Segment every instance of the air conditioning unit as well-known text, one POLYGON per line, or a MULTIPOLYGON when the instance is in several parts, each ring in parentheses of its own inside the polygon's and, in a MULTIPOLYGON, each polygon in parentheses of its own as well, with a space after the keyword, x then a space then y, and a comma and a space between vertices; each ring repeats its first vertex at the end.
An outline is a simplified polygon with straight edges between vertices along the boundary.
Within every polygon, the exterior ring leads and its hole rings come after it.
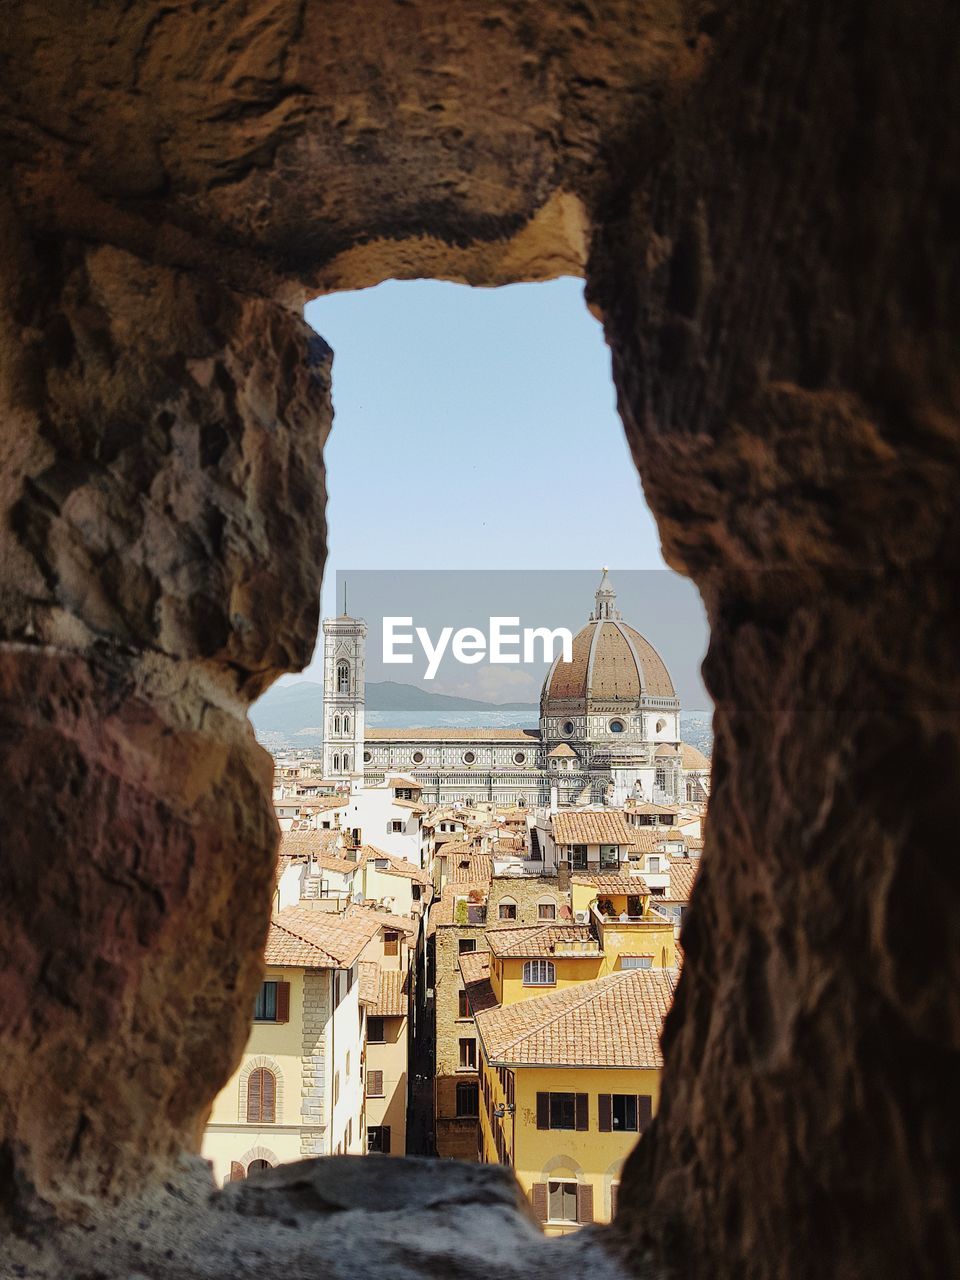
POLYGON ((575 913, 575 921, 579 924, 586 924, 589 920, 589 911, 579 911, 575 913))

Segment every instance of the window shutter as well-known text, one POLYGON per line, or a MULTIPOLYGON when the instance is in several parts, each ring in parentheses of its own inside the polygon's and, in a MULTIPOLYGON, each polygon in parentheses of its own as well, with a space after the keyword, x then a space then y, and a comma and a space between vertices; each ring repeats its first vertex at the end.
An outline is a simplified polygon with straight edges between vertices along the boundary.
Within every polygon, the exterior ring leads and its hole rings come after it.
POLYGON ((586 1131, 589 1127, 589 1119, 588 1098, 588 1094, 575 1094, 575 1126, 577 1131, 586 1131))
MULTIPOLYGON (((549 1129, 550 1125, 550 1117, 549 1092, 537 1092, 537 1128, 541 1130, 549 1129)), ((547 1184, 542 1184, 545 1188, 547 1184)))
POLYGON ((285 1023, 289 1021, 290 990, 290 983, 283 981, 277 982, 276 991, 276 1021, 279 1023, 285 1023))
POLYGON ((383 1126, 381 1129, 381 1152, 385 1154, 389 1154, 391 1150, 391 1131, 390 1126, 383 1126))
POLYGON ((276 1118, 275 1105, 275 1078, 272 1072, 264 1069, 261 1073, 262 1081, 262 1121, 266 1123, 274 1123, 276 1118))
MULTIPOLYGON (((548 1184, 543 1182, 533 1184, 531 1192, 531 1198, 534 1217, 541 1223, 546 1223, 548 1216, 548 1184)), ((546 1094, 537 1096, 546 1097, 546 1094)))
POLYGON ((383 1096, 383 1070, 372 1070, 367 1072, 367 1093, 371 1096, 383 1096))
POLYGON ((612 1095, 600 1094, 598 1097, 598 1127, 601 1132, 612 1132, 612 1095))
POLYGON ((619 1182, 612 1182, 610 1188, 611 1221, 616 1217, 618 1201, 619 1182))
POLYGON ((578 1183, 577 1188, 577 1221, 581 1224, 590 1224, 594 1222, 594 1196, 592 1184, 578 1183))
POLYGON ((637 1099, 638 1115, 638 1128, 642 1134, 650 1125, 652 1118, 652 1097, 648 1095, 639 1095, 637 1099))
POLYGON ((244 1180, 245 1176, 244 1167, 242 1163, 236 1161, 232 1161, 230 1167, 230 1173, 229 1180, 232 1182, 244 1180))

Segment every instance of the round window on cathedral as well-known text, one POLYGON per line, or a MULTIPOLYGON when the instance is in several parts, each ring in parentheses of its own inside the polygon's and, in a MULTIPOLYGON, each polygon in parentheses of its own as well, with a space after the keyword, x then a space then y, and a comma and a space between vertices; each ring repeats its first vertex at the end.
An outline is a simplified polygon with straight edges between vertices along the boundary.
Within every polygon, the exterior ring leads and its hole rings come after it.
POLYGON ((370 763, 372 759, 371 752, 365 751, 363 754, 363 759, 365 763, 370 763))
POLYGON ((574 731, 574 726, 573 722, 568 720, 562 725, 562 733, 567 736, 571 736, 574 731))
POLYGON ((463 759, 464 763, 469 764, 474 763, 476 758, 475 753, 471 751, 464 752, 463 759))
POLYGON ((521 752, 517 752, 514 756, 514 762, 519 765, 525 763, 526 758, 525 753, 521 752))
POLYGON ((623 732, 625 727, 623 722, 621 720, 615 719, 610 722, 609 727, 610 732, 613 733, 618 734, 623 732))
POLYGON ((423 762, 424 758, 423 752, 419 751, 415 751, 412 755, 412 760, 415 764, 419 764, 423 762))

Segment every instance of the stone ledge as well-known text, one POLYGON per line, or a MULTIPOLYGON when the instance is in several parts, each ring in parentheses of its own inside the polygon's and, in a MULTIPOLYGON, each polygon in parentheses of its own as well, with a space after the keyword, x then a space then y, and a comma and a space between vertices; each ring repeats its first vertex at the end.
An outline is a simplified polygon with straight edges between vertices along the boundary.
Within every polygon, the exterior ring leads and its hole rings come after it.
POLYGON ((442 1277, 511 1280, 578 1280, 586 1273, 597 1280, 656 1280, 657 1271, 625 1270, 615 1256, 607 1228, 589 1228, 560 1240, 543 1237, 513 1176, 504 1168, 415 1158, 341 1156, 313 1159, 278 1167, 218 1191, 211 1185, 209 1167, 197 1158, 183 1160, 178 1178, 152 1194, 55 1233, 38 1231, 34 1237, 28 1225, 4 1245, 0 1275, 25 1280, 51 1280, 77 1275, 108 1280, 227 1280, 250 1274, 282 1275, 285 1280, 360 1280, 375 1272, 399 1280, 442 1277), (331 1216, 336 1215, 336 1233, 331 1232, 331 1216))

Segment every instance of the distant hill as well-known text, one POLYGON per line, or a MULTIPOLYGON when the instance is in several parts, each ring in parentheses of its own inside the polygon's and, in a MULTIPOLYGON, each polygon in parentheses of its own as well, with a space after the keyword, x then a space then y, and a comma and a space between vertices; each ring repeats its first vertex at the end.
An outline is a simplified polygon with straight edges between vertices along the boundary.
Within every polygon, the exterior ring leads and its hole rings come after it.
MULTIPOLYGON (((499 704, 435 693, 413 685, 387 681, 367 683, 365 689, 365 709, 370 712, 425 712, 446 713, 467 712, 488 713, 493 712, 514 714, 526 717, 534 725, 539 717, 538 704, 516 703, 499 704)), ((308 728, 323 726, 323 686, 316 682, 302 681, 271 688, 252 708, 250 718, 258 734, 274 737, 293 737, 308 728)))

